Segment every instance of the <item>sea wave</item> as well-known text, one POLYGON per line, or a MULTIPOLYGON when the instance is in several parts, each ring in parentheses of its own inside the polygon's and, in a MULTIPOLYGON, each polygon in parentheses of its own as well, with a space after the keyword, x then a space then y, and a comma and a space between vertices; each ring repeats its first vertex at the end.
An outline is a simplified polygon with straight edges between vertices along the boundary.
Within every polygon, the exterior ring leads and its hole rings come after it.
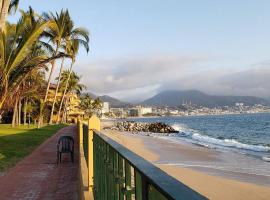
POLYGON ((192 141, 201 145, 203 145, 207 147, 211 147, 211 145, 219 146, 224 147, 234 148, 252 151, 261 152, 266 152, 270 151, 270 146, 256 145, 242 143, 238 141, 235 139, 228 139, 224 138, 220 139, 215 138, 205 135, 203 135, 198 131, 191 129, 184 125, 180 124, 173 124, 172 126, 174 129, 179 131, 180 136, 188 137, 188 138, 192 139, 192 141))
POLYGON ((267 156, 263 157, 262 156, 262 160, 269 162, 270 162, 270 157, 265 157, 267 156))

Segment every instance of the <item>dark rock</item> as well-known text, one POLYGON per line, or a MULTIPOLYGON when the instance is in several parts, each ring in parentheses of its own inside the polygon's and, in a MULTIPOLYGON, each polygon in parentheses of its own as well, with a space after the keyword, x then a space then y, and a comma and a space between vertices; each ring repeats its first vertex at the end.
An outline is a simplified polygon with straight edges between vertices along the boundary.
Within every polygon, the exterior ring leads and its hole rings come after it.
POLYGON ((164 123, 159 122, 151 123, 142 123, 131 121, 125 121, 121 122, 116 122, 114 127, 110 128, 114 130, 133 132, 135 133, 138 132, 145 132, 162 133, 178 133, 178 131, 177 131, 170 126, 164 123))

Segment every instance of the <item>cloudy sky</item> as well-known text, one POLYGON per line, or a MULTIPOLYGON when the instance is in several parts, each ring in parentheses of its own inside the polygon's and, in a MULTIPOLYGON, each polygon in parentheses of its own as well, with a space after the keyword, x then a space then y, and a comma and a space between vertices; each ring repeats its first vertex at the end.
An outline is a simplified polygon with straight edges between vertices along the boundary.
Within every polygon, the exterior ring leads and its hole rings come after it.
MULTIPOLYGON (((48 11, 58 11, 62 8, 68 8, 77 26, 83 26, 88 28, 91 34, 91 50, 88 55, 82 51, 78 57, 74 70, 82 76, 82 81, 87 87, 89 91, 99 94, 108 94, 118 98, 133 101, 138 101, 152 96, 162 90, 174 89, 178 90, 197 89, 212 94, 254 95, 264 97, 270 97, 270 86, 269 82, 270 74, 270 0, 228 0, 224 1, 218 0, 188 0, 184 1, 178 0, 138 0, 134 1, 128 0, 82 0, 78 1, 70 0, 47 0, 43 2, 35 0, 21 0, 20 8, 26 9, 30 4, 37 12, 48 11)), ((10 20, 14 20, 13 16, 10 20)))

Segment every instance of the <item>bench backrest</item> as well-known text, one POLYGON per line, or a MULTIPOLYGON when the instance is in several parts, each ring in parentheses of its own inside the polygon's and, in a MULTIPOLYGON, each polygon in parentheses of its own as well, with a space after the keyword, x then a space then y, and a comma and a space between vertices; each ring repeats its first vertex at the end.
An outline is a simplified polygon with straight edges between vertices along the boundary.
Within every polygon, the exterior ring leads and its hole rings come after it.
POLYGON ((73 151, 74 147, 74 140, 72 136, 61 136, 58 141, 57 150, 60 151, 64 152, 65 151, 73 151))

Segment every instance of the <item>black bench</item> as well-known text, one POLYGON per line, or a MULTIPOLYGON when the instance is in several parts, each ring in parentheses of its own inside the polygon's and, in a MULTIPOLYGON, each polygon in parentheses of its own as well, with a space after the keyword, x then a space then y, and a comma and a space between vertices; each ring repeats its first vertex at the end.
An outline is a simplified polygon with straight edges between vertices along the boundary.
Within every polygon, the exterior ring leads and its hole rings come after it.
POLYGON ((71 161, 74 162, 74 140, 72 136, 61 136, 58 141, 57 148, 57 165, 60 161, 61 164, 62 153, 70 153, 71 157, 71 161))

